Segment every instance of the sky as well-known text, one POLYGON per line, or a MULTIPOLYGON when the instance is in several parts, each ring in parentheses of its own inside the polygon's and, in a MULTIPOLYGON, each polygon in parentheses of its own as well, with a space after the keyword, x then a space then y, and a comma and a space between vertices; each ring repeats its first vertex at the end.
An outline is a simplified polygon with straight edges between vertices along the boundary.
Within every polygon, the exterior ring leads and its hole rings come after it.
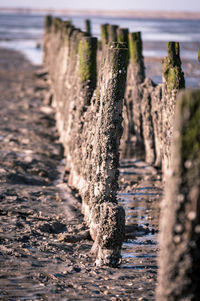
POLYGON ((39 8, 56 8, 61 9, 59 8, 72 9, 87 9, 116 10, 160 10, 177 11, 200 12, 200 0, 138 0, 78 0, 0 0, 0 7, 16 7, 39 8))

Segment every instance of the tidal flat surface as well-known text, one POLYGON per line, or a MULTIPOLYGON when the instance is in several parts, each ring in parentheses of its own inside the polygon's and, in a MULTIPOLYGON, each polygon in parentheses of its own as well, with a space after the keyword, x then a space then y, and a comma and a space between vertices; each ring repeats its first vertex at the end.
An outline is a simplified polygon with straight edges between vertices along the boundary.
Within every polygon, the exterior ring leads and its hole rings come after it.
POLYGON ((157 270, 157 265, 156 261, 158 249, 157 239, 159 208, 159 202, 162 197, 161 176, 155 169, 136 159, 122 161, 120 171, 120 189, 118 195, 120 204, 126 209, 126 222, 127 226, 126 237, 122 250, 122 265, 118 268, 99 268, 94 265, 94 259, 90 254, 92 243, 81 213, 81 204, 76 191, 70 190, 67 185, 64 170, 64 161, 63 150, 56 128, 53 109, 47 104, 46 99, 49 89, 47 80, 38 78, 34 75, 40 67, 34 67, 20 54, 14 51, 1 49, 0 56, 0 202, 0 300, 154 300, 157 270))

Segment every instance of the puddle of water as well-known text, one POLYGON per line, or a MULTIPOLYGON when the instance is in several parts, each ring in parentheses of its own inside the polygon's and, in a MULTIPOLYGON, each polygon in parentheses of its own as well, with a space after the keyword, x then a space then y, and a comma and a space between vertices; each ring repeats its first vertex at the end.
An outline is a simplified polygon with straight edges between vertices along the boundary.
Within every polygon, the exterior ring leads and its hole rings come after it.
POLYGON ((142 270, 143 273, 145 271, 143 270, 150 272, 152 271, 150 270, 156 270, 159 268, 155 265, 149 265, 147 266, 143 265, 139 265, 125 264, 127 265, 122 265, 121 268, 126 269, 130 269, 135 270, 133 269, 138 270, 142 270))
POLYGON ((154 254, 149 254, 135 255, 131 253, 131 254, 128 253, 124 253, 123 256, 123 258, 154 258, 158 257, 154 254))
POLYGON ((158 196, 158 197, 162 195, 161 193, 153 193, 143 192, 145 193, 137 192, 130 192, 126 193, 122 193, 119 195, 124 196, 128 195, 137 196, 158 196))
POLYGON ((157 270, 157 254, 158 250, 157 239, 158 222, 159 214, 159 202, 162 197, 162 187, 160 177, 144 163, 138 160, 133 161, 131 160, 122 163, 123 172, 120 175, 120 179, 123 179, 122 183, 128 183, 128 192, 124 191, 124 189, 118 193, 119 202, 124 208, 126 212, 126 224, 130 226, 136 225, 136 230, 132 233, 135 238, 133 239, 129 239, 123 243, 122 252, 122 259, 123 261, 122 268, 128 269, 132 269, 140 271, 145 270, 150 271, 157 270), (143 177, 140 176, 143 172, 143 177), (134 183, 133 186, 129 183, 134 183))

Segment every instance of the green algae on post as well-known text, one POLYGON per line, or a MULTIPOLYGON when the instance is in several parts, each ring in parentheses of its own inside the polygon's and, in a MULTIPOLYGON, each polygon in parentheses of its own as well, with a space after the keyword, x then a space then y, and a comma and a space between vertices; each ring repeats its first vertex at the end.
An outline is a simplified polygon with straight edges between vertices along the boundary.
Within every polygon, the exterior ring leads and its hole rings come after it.
POLYGON ((117 28, 117 42, 126 43, 127 47, 128 47, 128 36, 129 32, 128 28, 117 28))
POLYGON ((101 27, 101 38, 102 46, 106 45, 107 43, 108 45, 108 28, 109 24, 102 24, 101 27))
POLYGON ((82 38, 79 43, 78 49, 79 61, 79 69, 78 73, 80 78, 82 82, 86 82, 84 83, 90 82, 91 85, 94 86, 96 85, 97 69, 96 59, 97 47, 97 39, 93 37, 82 37, 82 38))
POLYGON ((109 43, 113 42, 117 42, 117 30, 118 26, 117 25, 113 25, 109 24, 108 27, 108 41, 109 43))
POLYGON ((167 46, 168 52, 168 56, 163 60, 162 69, 163 76, 167 84, 168 91, 170 92, 175 89, 178 90, 184 88, 185 88, 185 84, 184 73, 182 72, 181 65, 180 54, 179 43, 177 42, 168 42, 167 46))
POLYGON ((197 56, 199 63, 200 61, 200 49, 198 52, 198 58, 197 56))
POLYGON ((142 50, 143 52, 143 47, 142 43, 141 34, 140 32, 132 32, 134 33, 129 33, 129 54, 131 62, 132 63, 139 63, 142 58, 143 60, 142 50))

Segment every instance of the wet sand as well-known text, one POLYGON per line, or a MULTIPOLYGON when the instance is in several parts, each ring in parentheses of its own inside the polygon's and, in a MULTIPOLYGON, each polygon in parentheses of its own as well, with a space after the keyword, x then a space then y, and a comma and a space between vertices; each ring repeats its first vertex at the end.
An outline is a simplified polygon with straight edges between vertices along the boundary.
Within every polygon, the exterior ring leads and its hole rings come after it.
POLYGON ((81 213, 81 203, 76 191, 71 191, 67 185, 67 175, 64 168, 65 164, 62 147, 55 124, 53 109, 45 102, 49 89, 46 77, 39 78, 33 74, 39 74, 40 67, 34 67, 19 53, 9 50, 0 49, 0 168, 0 217, 0 300, 154 300, 157 270, 157 256, 158 248, 157 241, 159 206, 162 195, 161 175, 152 167, 139 160, 122 160, 120 170, 120 180, 119 201, 126 210, 126 216, 127 232, 122 251, 122 265, 118 268, 100 267, 94 267, 94 260, 90 254, 92 243, 88 230, 84 223, 81 213))

